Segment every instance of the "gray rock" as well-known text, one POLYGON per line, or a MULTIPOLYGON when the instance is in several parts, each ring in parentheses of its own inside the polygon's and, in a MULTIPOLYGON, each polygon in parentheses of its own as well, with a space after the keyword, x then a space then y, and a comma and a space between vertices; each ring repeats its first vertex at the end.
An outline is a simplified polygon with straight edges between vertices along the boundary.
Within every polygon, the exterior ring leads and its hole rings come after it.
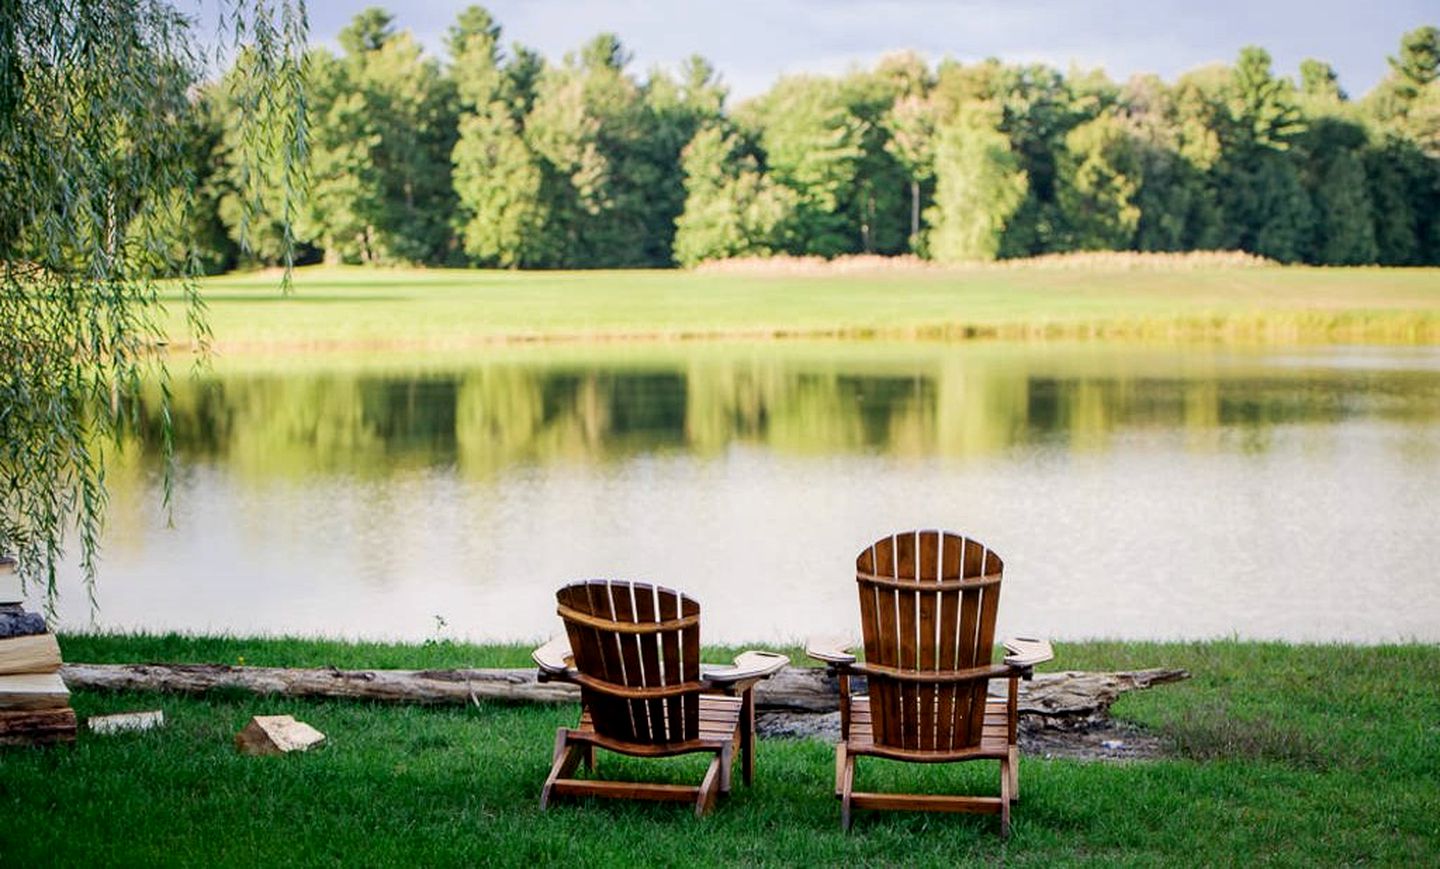
POLYGON ((0 639, 46 633, 47 628, 43 617, 37 613, 22 612, 17 613, 13 612, 0 613, 0 639))

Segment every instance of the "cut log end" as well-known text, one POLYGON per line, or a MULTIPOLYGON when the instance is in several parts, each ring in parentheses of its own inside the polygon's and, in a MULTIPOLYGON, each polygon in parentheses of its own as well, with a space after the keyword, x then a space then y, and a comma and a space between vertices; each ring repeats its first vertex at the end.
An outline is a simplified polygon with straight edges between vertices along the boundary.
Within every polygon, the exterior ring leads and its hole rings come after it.
POLYGON ((288 715, 273 716, 255 716, 235 737, 236 748, 242 753, 256 756, 275 755, 298 751, 305 751, 325 741, 325 735, 311 726, 288 715))

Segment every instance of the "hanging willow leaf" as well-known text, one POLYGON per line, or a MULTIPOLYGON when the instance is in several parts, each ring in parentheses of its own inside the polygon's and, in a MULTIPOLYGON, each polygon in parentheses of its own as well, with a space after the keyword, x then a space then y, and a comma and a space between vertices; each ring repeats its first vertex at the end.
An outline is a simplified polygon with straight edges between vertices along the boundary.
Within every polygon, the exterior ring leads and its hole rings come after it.
MULTIPOLYGON (((14 0, 0 5, 0 552, 16 556, 25 583, 39 583, 52 617, 57 597, 57 571, 72 535, 79 543, 79 563, 92 605, 97 558, 106 509, 105 451, 141 421, 141 385, 150 378, 160 383, 165 505, 171 503, 174 458, 163 313, 166 301, 185 305, 190 345, 203 360, 211 339, 197 282, 197 260, 180 228, 190 220, 196 183, 184 136, 195 87, 211 63, 191 17, 160 0, 14 0)), ((246 108, 247 165, 253 173, 277 165, 285 180, 287 221, 302 180, 305 132, 301 61, 307 24, 301 0, 235 0, 222 8, 221 28, 230 40, 213 51, 242 54, 252 61, 237 94, 246 108)))

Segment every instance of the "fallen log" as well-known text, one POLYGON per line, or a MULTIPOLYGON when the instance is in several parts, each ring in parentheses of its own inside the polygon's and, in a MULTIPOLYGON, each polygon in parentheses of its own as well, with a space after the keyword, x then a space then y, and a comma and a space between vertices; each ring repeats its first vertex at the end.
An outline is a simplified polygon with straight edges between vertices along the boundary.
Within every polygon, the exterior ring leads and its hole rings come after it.
POLYGON ((578 700, 578 689, 566 683, 538 683, 534 669, 358 670, 245 667, 210 664, 151 664, 117 665, 72 663, 62 666, 61 677, 73 688, 203 694, 215 690, 242 691, 258 694, 313 698, 338 698, 426 704, 458 704, 488 700, 568 703, 578 700))
MULTIPOLYGON (((239 667, 210 664, 95 664, 73 663, 64 665, 60 673, 71 689, 151 691, 198 694, 224 689, 294 697, 354 699, 427 704, 462 704, 486 700, 557 703, 578 702, 578 688, 568 683, 539 681, 534 669, 358 670, 239 667)), ((1090 721, 1103 715, 1122 693, 1189 678, 1186 671, 1169 668, 1122 672, 1069 672, 1037 674, 1032 681, 1021 681, 1018 703, 1020 715, 1054 723, 1090 721)), ((756 688, 757 710, 797 713, 826 713, 838 709, 838 688, 834 676, 819 668, 786 667, 756 688)), ((991 690, 1005 691, 1006 682, 994 679, 991 690)))
POLYGON ((1154 668, 1145 670, 1122 672, 1092 672, 1076 671, 1036 674, 1031 682, 1021 682, 1018 701, 1018 710, 1023 721, 1027 717, 1043 719, 1050 725, 1083 727, 1107 715, 1110 706, 1124 693, 1188 679, 1190 674, 1184 669, 1154 668))

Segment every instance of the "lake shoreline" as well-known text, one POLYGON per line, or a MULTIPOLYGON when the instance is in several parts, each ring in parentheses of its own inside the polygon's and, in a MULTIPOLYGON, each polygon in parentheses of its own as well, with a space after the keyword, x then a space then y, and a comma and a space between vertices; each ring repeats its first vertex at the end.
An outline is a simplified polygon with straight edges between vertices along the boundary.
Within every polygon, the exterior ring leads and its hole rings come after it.
MULTIPOLYGON (((389 339, 347 340, 215 340, 207 345, 209 351, 224 355, 318 354, 476 350, 515 346, 651 344, 802 342, 846 341, 861 342, 922 342, 945 343, 976 341, 1031 342, 1109 341, 1144 342, 1176 341, 1247 346, 1364 344, 1410 346, 1440 346, 1440 316, 1418 316, 1405 312, 1368 315, 1310 313, 1296 322, 1290 311, 1259 311, 1251 315, 1156 317, 1138 321, 1100 320, 1060 323, 977 324, 960 321, 887 329, 868 327, 767 328, 718 330, 511 333, 487 334, 431 340, 389 339)), ((165 345, 170 355, 187 355, 201 349, 198 343, 180 339, 165 345)))
MULTIPOLYGON (((249 636, 180 632, 61 632, 59 638, 65 661, 106 664, 146 663, 379 669, 512 668, 533 666, 529 653, 541 643, 475 643, 452 640, 439 635, 421 642, 376 641, 294 636, 249 636)), ((1055 661, 1037 667, 1037 672, 1182 667, 1197 655, 1230 658, 1290 654, 1319 659, 1328 654, 1366 653, 1403 655, 1418 652, 1440 654, 1440 643, 1410 642, 1378 643, 1308 643, 1220 638, 1184 641, 1067 640, 1052 637, 1057 653, 1055 661)), ((763 649, 785 653, 795 666, 822 666, 805 655, 802 643, 705 644, 701 660, 727 664, 740 650, 763 649)))

